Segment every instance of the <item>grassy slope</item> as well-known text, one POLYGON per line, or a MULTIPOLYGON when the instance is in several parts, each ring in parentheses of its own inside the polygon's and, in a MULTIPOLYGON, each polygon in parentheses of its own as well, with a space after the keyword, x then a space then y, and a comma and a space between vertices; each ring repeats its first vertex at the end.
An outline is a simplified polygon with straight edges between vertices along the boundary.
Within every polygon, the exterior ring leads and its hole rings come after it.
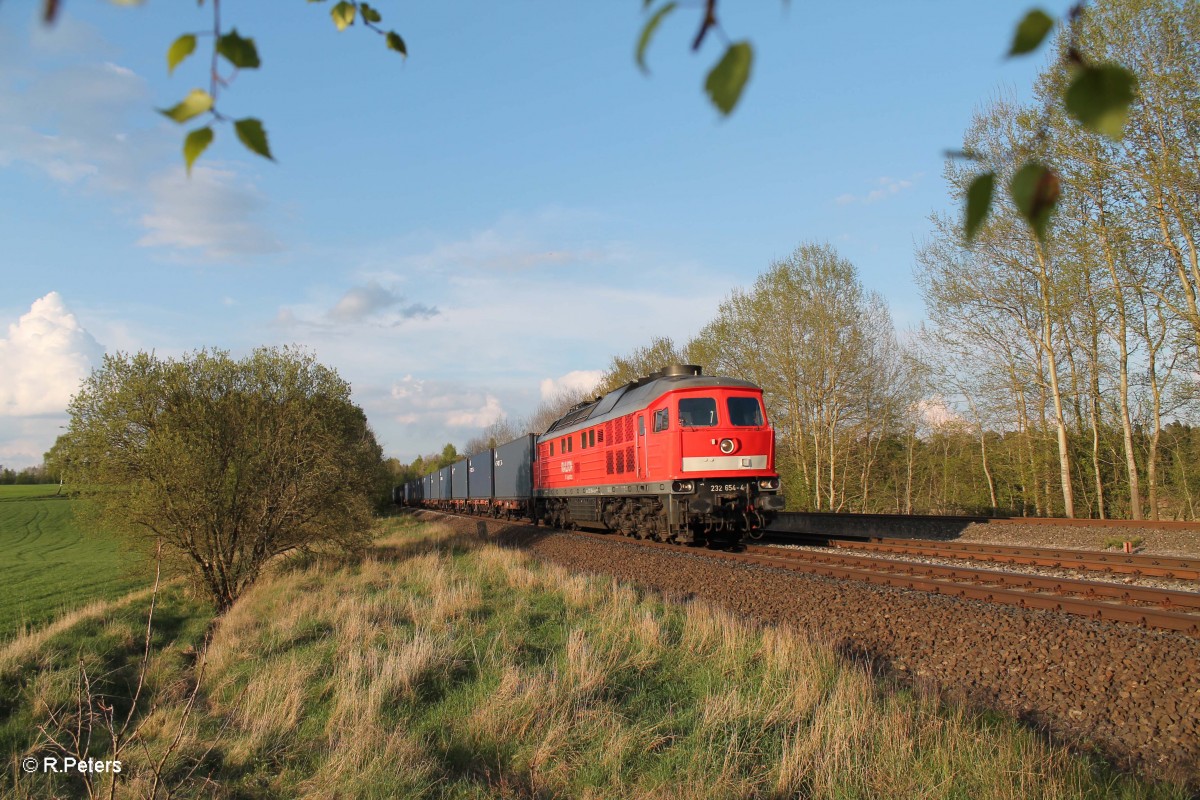
POLYGON ((68 498, 55 496, 57 485, 0 486, 0 643, 25 629, 42 625, 68 610, 95 600, 114 599, 147 582, 144 576, 136 577, 123 570, 123 559, 114 538, 98 534, 84 534, 77 525, 68 498))
MULTIPOLYGON (((1014 722, 969 712, 883 685, 860 667, 788 631, 757 628, 699 604, 669 605, 624 586, 539 565, 524 555, 402 518, 385 521, 386 534, 369 559, 356 563, 295 565, 264 580, 237 603, 215 631, 195 716, 180 724, 189 675, 187 649, 198 642, 204 610, 177 594, 169 595, 152 676, 158 708, 143 721, 147 752, 158 758, 181 729, 184 733, 167 769, 174 782, 195 764, 216 784, 190 780, 182 797, 568 797, 572 798, 897 797, 998 798, 1181 795, 1182 791, 1114 776, 1093 763, 1046 744, 1014 722)), ((7 713, 21 724, 0 727, 0 745, 18 748, 39 719, 36 698, 49 707, 69 705, 73 683, 72 652, 108 653, 94 670, 120 668, 139 644, 139 603, 131 603, 32 648, 0 647, 0 695, 19 698, 7 713)), ((14 760, 0 782, 20 797, 70 789, 66 778, 16 778, 14 760)), ((144 788, 146 757, 135 751, 126 764, 124 790, 132 797, 144 788)))

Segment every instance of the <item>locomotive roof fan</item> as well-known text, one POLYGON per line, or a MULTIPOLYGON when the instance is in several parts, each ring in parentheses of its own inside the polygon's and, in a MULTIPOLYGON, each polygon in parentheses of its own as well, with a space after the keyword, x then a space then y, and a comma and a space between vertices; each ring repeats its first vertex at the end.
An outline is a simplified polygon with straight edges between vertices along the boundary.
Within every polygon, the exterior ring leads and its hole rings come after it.
POLYGON ((701 376, 702 368, 698 365, 686 364, 675 364, 665 367, 662 371, 663 377, 701 376))

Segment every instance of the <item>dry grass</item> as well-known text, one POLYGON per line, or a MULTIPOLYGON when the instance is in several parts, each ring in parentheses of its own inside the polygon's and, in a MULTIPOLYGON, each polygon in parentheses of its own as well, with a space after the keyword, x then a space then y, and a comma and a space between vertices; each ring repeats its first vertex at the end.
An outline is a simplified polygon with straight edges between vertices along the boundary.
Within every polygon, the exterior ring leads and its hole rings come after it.
POLYGON ((50 624, 38 629, 23 633, 8 641, 0 650, 0 673, 8 672, 44 647, 49 640, 69 631, 85 621, 99 620, 118 610, 148 599, 152 592, 151 588, 130 592, 117 600, 105 601, 93 601, 60 617, 50 624))
MULTIPOLYGON (((284 568, 249 592, 223 619, 210 646, 202 713, 189 725, 181 749, 203 765, 183 795, 466 798, 499 797, 664 798, 845 797, 1047 797, 1179 795, 1181 790, 1121 779, 1040 740, 1014 723, 998 721, 888 686, 829 647, 786 630, 759 627, 699 603, 670 604, 609 580, 575 575, 438 525, 419 525, 396 519, 371 556, 356 564, 314 563, 284 568)), ((145 727, 152 753, 178 725, 178 708, 167 703, 145 727)), ((134 763, 128 792, 136 792, 140 773, 134 763)))

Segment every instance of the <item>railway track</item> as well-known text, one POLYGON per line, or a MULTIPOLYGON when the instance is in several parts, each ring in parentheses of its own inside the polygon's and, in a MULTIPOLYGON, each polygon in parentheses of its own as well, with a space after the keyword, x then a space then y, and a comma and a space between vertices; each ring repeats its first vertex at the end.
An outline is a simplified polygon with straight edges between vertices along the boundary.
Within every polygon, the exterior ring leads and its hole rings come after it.
POLYGON ((946 559, 967 560, 1012 565, 1035 566, 1183 580, 1200 580, 1200 558, 1176 557, 1140 554, 1112 553, 1101 551, 1055 548, 878 538, 866 541, 844 540, 820 535, 795 535, 797 542, 821 543, 832 548, 946 559))
MULTIPOLYGON (((1200 638, 1200 593, 1127 586, 1110 582, 1050 577, 961 566, 949 566, 841 553, 826 553, 749 544, 740 552, 713 550, 692 551, 710 558, 745 562, 804 573, 1008 605, 1066 613, 1097 619, 1179 632, 1200 638)), ((637 544, 679 552, 679 545, 636 540, 637 544)), ((612 540, 610 535, 586 532, 582 535, 612 540)), ((845 543, 854 547, 862 543, 845 543)))
POLYGON ((1081 527, 1134 530, 1173 530, 1200 531, 1200 522, 1176 520, 1144 520, 1038 517, 994 517, 963 515, 918 515, 829 512, 780 512, 775 515, 776 524, 783 530, 794 530, 806 524, 823 526, 842 525, 870 530, 890 527, 908 527, 914 525, 965 527, 972 524, 995 526, 1016 525, 1081 527))
MULTIPOLYGON (((1200 638, 1200 592, 1144 588, 1106 582, 1033 575, 973 567, 923 563, 883 557, 750 545, 739 551, 707 550, 587 531, 570 531, 574 535, 611 542, 616 541, 678 553, 685 552, 707 558, 751 564, 845 580, 849 580, 1001 604, 1072 614, 1095 619, 1174 631, 1200 638)), ((1099 553, 1095 554, 1123 562, 1132 556, 1099 553)), ((845 547, 862 547, 863 542, 844 542, 845 547)), ((1156 561, 1164 561, 1160 556, 1141 556, 1156 561)), ((1173 565, 1162 568, 1182 570, 1181 566, 1173 565)), ((1054 566, 1065 564, 1061 556, 1054 566)), ((958 557, 977 558, 975 553, 958 557)))
POLYGON ((762 546, 750 546, 740 555, 756 563, 836 578, 858 580, 871 583, 991 602, 1053 611, 1180 632, 1200 637, 1200 593, 1126 586, 1107 582, 1052 577, 959 566, 920 563, 877 557, 795 550, 762 546))

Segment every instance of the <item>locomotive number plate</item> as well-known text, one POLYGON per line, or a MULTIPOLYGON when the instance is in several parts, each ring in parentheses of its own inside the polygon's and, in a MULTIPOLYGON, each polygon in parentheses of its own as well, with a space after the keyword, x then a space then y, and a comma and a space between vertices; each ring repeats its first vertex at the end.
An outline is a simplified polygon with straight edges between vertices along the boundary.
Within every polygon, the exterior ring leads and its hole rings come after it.
POLYGON ((745 486, 738 484, 712 484, 710 487, 710 491, 715 492, 734 492, 741 491, 745 486))

